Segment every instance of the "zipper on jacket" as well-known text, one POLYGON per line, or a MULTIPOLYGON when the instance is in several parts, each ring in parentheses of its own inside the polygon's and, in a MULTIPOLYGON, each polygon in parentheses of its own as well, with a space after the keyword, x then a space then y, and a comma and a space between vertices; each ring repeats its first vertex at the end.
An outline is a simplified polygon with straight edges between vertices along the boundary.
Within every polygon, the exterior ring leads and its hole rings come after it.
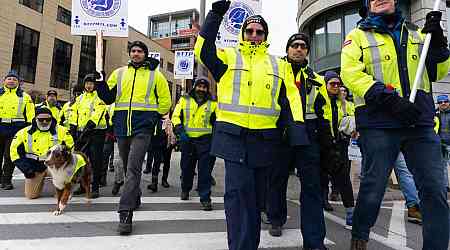
POLYGON ((138 69, 134 68, 135 69, 134 76, 133 80, 131 93, 129 103, 128 121, 128 128, 127 130, 128 136, 132 136, 131 135, 132 127, 131 129, 132 124, 131 122, 132 102, 134 90, 135 82, 136 78, 137 70, 138 69))
MULTIPOLYGON (((389 31, 388 33, 391 38, 393 41, 397 56, 398 73, 399 73, 400 86, 402 90, 403 97, 409 97, 410 93, 410 85, 408 73, 408 69, 407 62, 405 64, 406 69, 404 72, 402 65, 402 60, 408 55, 404 56, 399 53, 399 46, 401 49, 402 45, 404 24, 403 22, 402 25, 400 33, 400 44, 397 45, 396 40, 393 34, 389 31), (406 73, 406 76, 403 74, 406 73)), ((406 54, 407 52, 407 48, 405 52, 406 54)), ((409 36, 409 33, 406 35, 409 36)))

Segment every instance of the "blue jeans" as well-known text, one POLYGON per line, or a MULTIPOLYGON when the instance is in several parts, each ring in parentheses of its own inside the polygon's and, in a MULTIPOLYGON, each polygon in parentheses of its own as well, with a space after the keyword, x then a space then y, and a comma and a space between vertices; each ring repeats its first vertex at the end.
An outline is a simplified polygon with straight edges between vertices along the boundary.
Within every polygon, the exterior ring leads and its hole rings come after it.
POLYGON ((394 164, 394 171, 398 179, 399 185, 402 192, 404 196, 406 201, 406 205, 408 208, 419 204, 418 194, 414 180, 412 175, 408 168, 403 154, 401 152, 394 164))
POLYGON ((444 157, 443 156, 444 162, 444 181, 446 185, 446 187, 449 187, 448 176, 448 164, 450 164, 450 145, 444 144, 443 143, 444 153, 443 151, 444 157))
POLYGON ((389 175, 400 151, 404 154, 407 165, 412 173, 419 192, 423 219, 423 250, 447 250, 449 242, 449 207, 447 203, 447 197, 446 188, 442 177, 444 173, 440 142, 440 140, 431 127, 415 127, 417 128, 389 129, 360 129, 360 139, 364 161, 363 172, 356 206, 354 211, 352 235, 354 239, 368 240, 371 227, 375 224, 383 198, 389 175))

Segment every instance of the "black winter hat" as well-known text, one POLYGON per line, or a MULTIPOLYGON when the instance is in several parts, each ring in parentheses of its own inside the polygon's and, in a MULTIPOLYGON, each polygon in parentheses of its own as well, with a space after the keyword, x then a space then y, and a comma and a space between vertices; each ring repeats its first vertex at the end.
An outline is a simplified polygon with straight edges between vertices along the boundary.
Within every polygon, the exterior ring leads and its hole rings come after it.
POLYGON ((202 84, 206 85, 206 86, 209 92, 210 84, 210 83, 208 79, 209 78, 204 77, 200 77, 196 79, 194 84, 194 88, 193 86, 194 90, 196 86, 200 84, 202 84))
POLYGON ((50 109, 46 106, 45 105, 41 105, 41 106, 36 107, 35 114, 37 117, 40 114, 48 114, 52 115, 52 113, 50 109))
POLYGON ((128 53, 130 54, 132 48, 137 46, 137 47, 141 48, 144 52, 145 56, 146 59, 148 57, 149 53, 147 45, 141 41, 136 41, 132 42, 128 48, 128 53))
POLYGON ((247 18, 242 25, 242 39, 244 39, 244 35, 246 27, 250 24, 253 23, 257 23, 261 24, 265 32, 265 39, 267 40, 268 35, 269 31, 268 29, 268 25, 264 18, 260 15, 254 15, 247 18))
POLYGON ((90 73, 86 75, 83 80, 83 84, 84 84, 89 81, 90 82, 96 82, 96 74, 94 73, 90 73))
POLYGON ((310 43, 310 39, 308 35, 304 33, 295 33, 297 34, 293 34, 288 40, 286 46, 286 51, 287 53, 288 49, 293 42, 297 40, 301 40, 304 41, 308 48, 308 52, 309 54, 310 43))

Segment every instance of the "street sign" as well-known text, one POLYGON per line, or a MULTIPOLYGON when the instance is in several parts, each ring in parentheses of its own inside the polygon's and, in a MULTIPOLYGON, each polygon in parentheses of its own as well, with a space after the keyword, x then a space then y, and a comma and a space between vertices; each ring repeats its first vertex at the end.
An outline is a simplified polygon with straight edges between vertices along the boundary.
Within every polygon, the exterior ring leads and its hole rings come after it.
POLYGON ((103 36, 122 37, 128 37, 128 0, 72 0, 72 10, 71 33, 73 35, 90 35, 95 36, 97 31, 101 31, 103 36))
POLYGON ((174 79, 193 79, 194 59, 194 52, 192 51, 176 51, 175 54, 175 64, 174 79))
POLYGON ((225 15, 220 27, 216 40, 216 46, 220 48, 229 47, 234 47, 238 44, 239 40, 239 36, 241 33, 241 28, 243 23, 249 16, 256 15, 261 13, 262 5, 262 0, 236 0, 232 1, 231 5, 228 11, 225 15))

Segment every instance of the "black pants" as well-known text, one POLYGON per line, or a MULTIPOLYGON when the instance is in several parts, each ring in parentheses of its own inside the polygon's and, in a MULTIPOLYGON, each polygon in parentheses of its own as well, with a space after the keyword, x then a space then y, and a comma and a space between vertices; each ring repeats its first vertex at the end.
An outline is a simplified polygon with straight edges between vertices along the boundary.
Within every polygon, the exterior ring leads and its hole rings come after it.
POLYGON ((114 153, 114 140, 110 139, 105 139, 103 151, 103 163, 102 174, 106 176, 107 174, 108 167, 112 169, 113 169, 114 153))
POLYGON ((165 148, 164 150, 163 168, 163 172, 162 179, 167 181, 168 176, 169 174, 171 159, 172 150, 173 150, 175 146, 174 145, 170 145, 170 146, 165 148))
POLYGON ((5 184, 10 184, 12 179, 12 175, 15 167, 11 160, 10 155, 10 147, 13 137, 11 136, 0 135, 0 178, 2 183, 5 184))
POLYGON ((353 207, 355 206, 353 190, 352 185, 350 178, 350 162, 348 159, 348 144, 347 140, 343 140, 338 142, 339 143, 338 147, 341 153, 340 154, 341 159, 336 159, 336 155, 330 155, 329 153, 330 151, 325 149, 321 151, 321 184, 324 195, 328 194, 329 190, 328 186, 330 178, 330 176, 333 180, 337 190, 340 194, 345 208, 353 207))
POLYGON ((99 186, 103 171, 103 152, 105 137, 105 130, 94 130, 89 134, 88 145, 86 151, 88 157, 90 161, 93 170, 93 174, 92 191, 99 191, 99 186))
POLYGON ((164 146, 156 145, 158 146, 152 145, 150 145, 148 149, 147 154, 146 170, 149 170, 152 174, 152 176, 157 177, 158 177, 160 170, 160 166, 163 161, 164 155, 164 146))

